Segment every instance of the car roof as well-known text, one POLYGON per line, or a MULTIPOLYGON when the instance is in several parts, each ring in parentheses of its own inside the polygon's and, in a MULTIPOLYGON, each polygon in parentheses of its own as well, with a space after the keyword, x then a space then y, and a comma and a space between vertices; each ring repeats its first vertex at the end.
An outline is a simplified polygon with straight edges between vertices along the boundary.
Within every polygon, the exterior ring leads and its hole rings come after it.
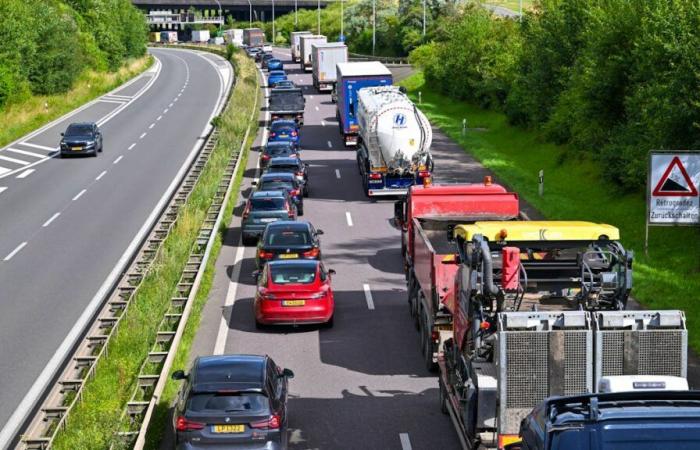
POLYGON ((255 355, 217 355, 199 357, 195 362, 192 373, 192 389, 196 392, 209 392, 224 389, 251 390, 262 391, 265 380, 265 371, 267 356, 255 355))
POLYGON ((263 190, 259 191, 254 191, 251 198, 267 198, 282 197, 286 197, 286 191, 282 190, 263 190))
POLYGON ((97 124, 94 122, 75 122, 69 124, 68 127, 77 126, 93 126, 97 124))
POLYGON ((300 163, 300 159, 295 157, 272 157, 268 163, 268 167, 276 164, 280 164, 297 165, 300 163))
POLYGON ((285 70, 273 70, 268 73, 271 75, 285 75, 287 74, 283 71, 285 70))
POLYGON ((298 230, 309 230, 310 226, 310 222, 301 221, 279 220, 280 221, 273 222, 267 225, 267 231, 280 228, 298 230))
POLYGON ((260 178, 263 179, 268 179, 272 178, 277 179, 295 179, 295 175, 291 173, 287 172, 268 172, 263 174, 262 174, 260 178))

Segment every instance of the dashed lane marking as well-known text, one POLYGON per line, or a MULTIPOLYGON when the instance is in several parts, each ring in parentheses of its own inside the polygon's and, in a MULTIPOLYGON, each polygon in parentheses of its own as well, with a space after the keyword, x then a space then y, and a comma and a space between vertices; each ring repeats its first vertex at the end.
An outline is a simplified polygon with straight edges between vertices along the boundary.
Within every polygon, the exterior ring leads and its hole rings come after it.
POLYGON ((7 187, 0 187, 0 193, 5 192, 3 191, 7 190, 7 187))
POLYGON ((317 106, 315 106, 315 110, 318 111, 319 111, 319 107, 317 106))
POLYGON ((151 129, 155 126, 155 123, 151 123, 153 124, 150 124, 148 128, 151 129))
POLYGON ((97 181, 99 181, 107 172, 108 171, 103 171, 94 179, 97 181))
POLYGON ((157 117, 156 121, 160 121, 162 119, 162 115, 161 115, 157 117))
POLYGON ((339 169, 335 169, 336 178, 338 179, 342 178, 341 177, 339 169))
POLYGON ((58 212, 57 212, 42 225, 42 227, 47 227, 62 213, 58 212))
POLYGON ((128 150, 129 150, 133 149, 136 145, 136 143, 132 143, 128 148, 128 150))
POLYGON ((375 308, 373 298, 369 284, 363 284, 363 288, 367 305, 369 310, 374 310, 375 308))
POLYGON ((24 179, 35 171, 35 169, 28 169, 18 175, 17 176, 16 178, 20 179, 24 179))
POLYGON ((348 226, 352 227, 353 225, 352 217, 351 216, 350 212, 346 212, 346 219, 348 226))
POLYGON ((142 139, 148 134, 145 132, 141 134, 139 138, 140 139, 142 139))
POLYGON ((411 447, 410 439, 408 433, 400 433, 399 436, 401 444, 402 450, 412 450, 412 445, 411 447))
POLYGON ((120 163, 119 162, 123 157, 123 155, 121 155, 113 161, 113 165, 114 164, 120 163))
POLYGON ((72 201, 77 201, 86 191, 86 189, 82 189, 77 195, 72 198, 72 201))
POLYGON ((326 123, 323 119, 321 122, 322 127, 323 126, 327 125, 326 124, 326 123))
POLYGON ((8 261, 11 259, 24 248, 27 244, 27 242, 23 242, 19 245, 11 252, 5 257, 3 261, 8 261))
POLYGON ((328 148, 332 148, 332 144, 330 140, 327 142, 328 148))

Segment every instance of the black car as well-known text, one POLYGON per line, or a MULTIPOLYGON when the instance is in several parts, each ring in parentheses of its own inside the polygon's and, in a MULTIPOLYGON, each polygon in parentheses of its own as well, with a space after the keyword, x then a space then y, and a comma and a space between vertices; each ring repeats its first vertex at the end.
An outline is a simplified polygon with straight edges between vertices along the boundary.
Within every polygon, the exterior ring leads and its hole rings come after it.
POLYGON ((261 50, 261 51, 256 54, 255 57, 255 61, 257 62, 261 62, 263 57, 266 55, 268 55, 271 53, 265 52, 261 50))
POLYGON ((303 193, 304 197, 308 197, 309 193, 308 168, 308 164, 304 163, 299 157, 272 157, 269 161, 265 170, 268 172, 280 172, 293 173, 299 181, 303 183, 303 193))
POLYGON ((302 183, 297 180, 295 175, 290 173, 274 172, 263 173, 257 181, 257 190, 262 191, 274 191, 284 189, 292 198, 296 206, 299 217, 304 214, 303 203, 302 183))
POLYGON ((177 450, 194 450, 219 448, 256 450, 287 449, 287 410, 288 380, 294 377, 293 371, 277 366, 269 356, 247 355, 200 356, 195 360, 189 375, 180 369, 172 374, 172 379, 185 381, 179 394, 174 408, 173 421, 177 450))
POLYGON ((259 270, 268 261, 276 259, 300 259, 321 260, 320 240, 318 236, 323 234, 322 230, 316 229, 309 222, 285 221, 279 221, 268 224, 258 244, 256 255, 256 263, 259 270))
POLYGON ((268 142, 267 144, 260 154, 260 167, 265 169, 271 159, 277 157, 296 157, 299 152, 294 143, 287 141, 276 141, 272 142, 268 142))
POLYGON ((254 191, 246 203, 242 216, 241 228, 242 236, 242 244, 247 245, 254 244, 258 237, 262 235, 265 229, 268 224, 280 220, 295 220, 297 215, 297 210, 295 202, 287 191, 281 189, 272 191, 254 191))
POLYGON ((296 88, 296 86, 293 81, 289 80, 283 80, 278 82, 275 86, 275 89, 291 89, 296 88))
POLYGON ((102 134, 98 126, 93 122, 84 122, 82 123, 74 123, 70 124, 64 133, 61 133, 62 138, 60 142, 60 153, 61 157, 68 155, 88 154, 94 156, 103 151, 103 141, 102 134))
POLYGON ((268 67, 268 62, 272 59, 274 59, 274 56, 270 53, 264 53, 261 58, 261 66, 264 70, 265 69, 268 67))

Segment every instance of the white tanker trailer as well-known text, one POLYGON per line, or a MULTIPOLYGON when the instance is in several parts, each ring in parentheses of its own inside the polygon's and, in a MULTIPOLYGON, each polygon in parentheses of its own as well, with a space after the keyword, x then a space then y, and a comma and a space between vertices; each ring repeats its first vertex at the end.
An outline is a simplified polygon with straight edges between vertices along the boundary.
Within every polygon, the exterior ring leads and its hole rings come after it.
POLYGON ((433 164, 429 149, 433 138, 430 123, 426 117, 405 94, 401 88, 395 86, 366 87, 359 90, 357 96, 358 101, 356 111, 359 128, 359 139, 357 151, 357 161, 367 196, 394 195, 405 195, 410 186, 430 178, 433 164))

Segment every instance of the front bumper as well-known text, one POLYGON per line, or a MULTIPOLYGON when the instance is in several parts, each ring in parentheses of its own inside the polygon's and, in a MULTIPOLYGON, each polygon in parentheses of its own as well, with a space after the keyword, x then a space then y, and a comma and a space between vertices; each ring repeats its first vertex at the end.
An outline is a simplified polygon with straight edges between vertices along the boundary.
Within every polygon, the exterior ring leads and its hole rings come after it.
POLYGON ((89 148, 83 147, 79 150, 73 150, 70 146, 66 148, 60 148, 60 156, 81 155, 91 155, 97 153, 97 147, 96 145, 89 148))

